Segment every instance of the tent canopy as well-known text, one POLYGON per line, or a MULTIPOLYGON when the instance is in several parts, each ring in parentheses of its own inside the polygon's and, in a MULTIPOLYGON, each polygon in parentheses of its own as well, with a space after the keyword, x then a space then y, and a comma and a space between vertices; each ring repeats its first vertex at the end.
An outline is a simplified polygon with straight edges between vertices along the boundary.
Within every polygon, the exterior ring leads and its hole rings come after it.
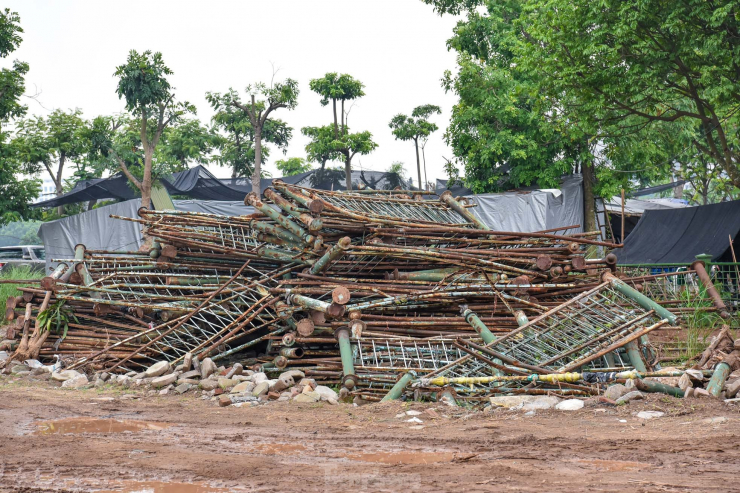
POLYGON ((699 253, 711 255, 713 260, 718 260, 724 257, 730 246, 730 237, 735 241, 740 231, 740 200, 703 206, 664 210, 646 210, 633 232, 626 238, 623 248, 613 250, 621 264, 691 263, 699 253))

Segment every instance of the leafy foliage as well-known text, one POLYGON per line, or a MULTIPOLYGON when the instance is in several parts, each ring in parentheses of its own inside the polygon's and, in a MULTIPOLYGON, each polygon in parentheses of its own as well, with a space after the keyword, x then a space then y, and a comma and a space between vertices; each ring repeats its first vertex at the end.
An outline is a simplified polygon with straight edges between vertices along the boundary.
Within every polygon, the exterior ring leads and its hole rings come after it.
POLYGON ((280 108, 292 109, 296 108, 299 91, 297 82, 291 79, 269 85, 262 83, 247 85, 246 92, 250 100, 243 102, 237 92, 231 88, 225 93, 207 93, 206 98, 217 113, 214 117, 214 125, 223 132, 220 145, 221 153, 217 162, 231 165, 233 176, 252 176, 252 190, 259 194, 262 169, 263 154, 268 155, 263 148, 263 141, 274 143, 285 152, 289 141, 292 136, 292 129, 280 120, 270 118, 270 114, 280 108))
POLYGON ((441 114, 441 110, 438 106, 429 104, 415 107, 410 117, 403 114, 399 114, 393 117, 389 124, 393 134, 398 140, 407 141, 412 140, 414 143, 416 154, 419 189, 424 189, 421 177, 421 162, 419 156, 419 150, 420 140, 428 138, 434 131, 438 130, 438 126, 427 119, 434 114, 441 114))
POLYGON ((59 300, 38 314, 37 319, 41 332, 47 331, 51 333, 60 334, 62 340, 66 338, 70 322, 79 322, 71 308, 65 306, 66 300, 59 300))
POLYGON ((309 171, 312 169, 311 164, 307 162, 304 158, 292 157, 294 158, 288 158, 284 160, 278 160, 274 163, 283 176, 290 176, 295 175, 309 171))
MULTIPOLYGON (((30 218, 36 215, 29 207, 29 203, 40 193, 40 182, 35 179, 23 180, 18 178, 18 174, 23 171, 19 146, 12 142, 6 128, 11 119, 21 117, 25 114, 27 108, 19 102, 25 90, 24 78, 29 69, 28 63, 15 60, 11 68, 0 68, 0 225, 13 221, 30 218)), ((6 58, 20 46, 23 30, 20 26, 20 18, 16 12, 6 9, 0 11, 0 59, 6 58)))

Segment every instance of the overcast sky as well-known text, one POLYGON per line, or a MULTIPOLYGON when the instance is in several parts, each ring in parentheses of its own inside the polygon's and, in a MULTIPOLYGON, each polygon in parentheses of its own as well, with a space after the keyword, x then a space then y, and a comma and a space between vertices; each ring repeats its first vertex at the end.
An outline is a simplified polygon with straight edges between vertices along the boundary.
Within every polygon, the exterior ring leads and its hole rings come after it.
MULTIPOLYGON (((431 137, 426 149, 428 179, 444 177, 442 156, 452 157, 442 138, 455 98, 439 86, 444 70, 455 68, 455 56, 445 46, 456 20, 448 16, 441 18, 420 0, 246 0, 234 1, 148 0, 97 1, 89 0, 6 0, 3 5, 20 14, 24 32, 22 46, 11 56, 31 64, 26 80, 27 93, 40 92, 37 102, 29 101, 29 113, 43 114, 52 109, 80 108, 88 118, 122 111, 124 106, 115 93, 114 67, 124 63, 129 49, 160 51, 174 74, 171 79, 179 99, 195 103, 200 120, 208 121, 213 113, 204 98, 206 91, 242 90, 249 82, 270 80, 274 66, 279 69, 277 79, 294 78, 299 82, 301 93, 296 111, 280 110, 274 114, 295 128, 287 156, 305 156, 305 139, 300 133, 301 126, 326 124, 333 120, 329 108, 320 106, 318 96, 309 90, 308 81, 330 71, 350 74, 365 83, 366 96, 355 103, 348 120, 353 131, 370 130, 379 146, 371 155, 355 158, 356 168, 385 171, 394 160, 403 161, 409 174, 416 177, 413 143, 395 141, 387 124, 396 113, 408 113, 419 104, 438 104, 444 113, 434 119, 441 129, 431 137)), ((226 169, 214 167, 212 171, 222 177, 229 175, 226 169)), ((270 161, 283 157, 277 151, 270 161)), ((267 170, 276 171, 270 162, 267 170)))

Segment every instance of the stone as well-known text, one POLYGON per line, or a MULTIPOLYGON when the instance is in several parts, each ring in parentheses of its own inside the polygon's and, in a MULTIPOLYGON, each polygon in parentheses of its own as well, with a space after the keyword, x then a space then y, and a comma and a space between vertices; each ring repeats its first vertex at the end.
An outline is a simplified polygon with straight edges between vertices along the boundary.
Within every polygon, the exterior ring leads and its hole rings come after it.
POLYGON ((178 373, 182 373, 184 368, 185 367, 181 364, 175 367, 174 371, 178 373))
POLYGON ((316 381, 314 379, 308 378, 304 378, 298 382, 299 385, 308 386, 312 387, 311 388, 311 389, 315 389, 317 385, 316 381))
POLYGON ((79 374, 74 377, 63 382, 62 385, 63 388, 69 388, 78 389, 88 384, 89 382, 87 376, 83 374, 79 374))
POLYGON ((228 395, 224 394, 218 397, 218 404, 221 408, 222 407, 230 406, 232 403, 231 397, 228 395))
POLYGON ((224 389, 223 389, 219 387, 213 390, 215 396, 216 395, 217 396, 225 393, 224 389))
POLYGON ((320 395, 314 391, 310 391, 306 393, 301 393, 294 397, 293 401, 296 402, 311 403, 320 401, 320 395))
POLYGON ((231 378, 239 382, 251 382, 252 380, 252 376, 250 375, 236 375, 231 378))
POLYGON ((247 402, 252 403, 257 403, 257 398, 254 397, 250 395, 231 395, 230 398, 232 402, 232 403, 236 404, 247 403, 247 402))
POLYGON ((337 401, 339 397, 337 393, 333 390, 327 386, 317 385, 314 391, 319 394, 320 400, 325 401, 333 400, 337 401))
POLYGON ((560 398, 553 396, 541 396, 536 399, 530 402, 524 403, 521 410, 528 411, 543 410, 547 409, 551 409, 556 406, 561 402, 560 398))
POLYGON ((212 375, 218 372, 218 368, 214 362, 210 358, 206 358, 200 363, 201 374, 201 378, 206 379, 212 375))
POLYGON ((269 383, 266 381, 262 381, 255 386, 251 394, 255 397, 259 397, 263 395, 266 395, 269 390, 269 383))
POLYGON ((151 382, 152 387, 157 388, 162 388, 167 386, 177 381, 177 374, 172 373, 170 374, 161 376, 154 378, 151 382))
POLYGON ((138 374, 139 373, 135 371, 132 371, 128 372, 124 375, 130 378, 132 378, 138 374))
POLYGON ((295 385, 295 383, 292 377, 288 375, 289 376, 282 376, 276 380, 270 389, 271 391, 280 392, 291 387, 295 385))
POLYGON ((302 393, 304 387, 300 386, 295 386, 290 389, 291 398, 292 397, 294 397, 299 394, 302 393))
POLYGON ((237 375, 241 375, 241 374, 243 370, 243 366, 239 363, 237 363, 233 365, 233 366, 229 371, 226 376, 226 378, 232 378, 232 377, 237 375))
POLYGON ((584 401, 577 399, 568 399, 558 403, 555 407, 555 409, 565 411, 572 411, 582 409, 584 406, 584 401))
POLYGON ((271 391, 267 394, 268 401, 269 400, 277 400, 279 399, 281 395, 279 392, 271 391))
POLYGON ((244 381, 239 383, 232 388, 231 391, 232 394, 247 393, 251 393, 256 385, 252 382, 248 381, 244 381))
POLYGON ((183 379, 187 379, 200 378, 201 374, 201 372, 196 370, 189 370, 191 371, 186 371, 181 374, 180 373, 180 378, 183 379))
POLYGON ((5 351, 0 351, 0 361, 4 361, 8 359, 9 358, 9 354, 5 351))
POLYGON ((684 392, 689 388, 693 388, 693 383, 689 375, 685 373, 680 378, 678 382, 678 387, 682 389, 684 392))
POLYGON ((183 358, 183 364, 182 362, 183 370, 181 371, 186 372, 191 371, 192 367, 193 357, 192 353, 188 352, 183 358))
POLYGON ((725 397, 729 399, 734 398, 740 391, 740 379, 738 379, 733 381, 726 385, 726 393, 725 397))
POLYGON ((257 372, 259 373, 254 373, 252 376, 252 381, 256 384, 262 383, 268 379, 266 374, 262 372, 257 372))
POLYGON ((305 373, 299 370, 289 370, 284 372, 279 375, 279 378, 284 378, 282 377, 287 376, 292 377, 294 381, 299 381, 305 377, 305 373))
POLYGON ((201 380, 189 378, 184 378, 180 377, 176 382, 176 385, 188 384, 198 386, 201 380))
POLYGON ((127 375, 121 375, 117 377, 116 383, 124 387, 128 387, 130 386, 132 382, 131 378, 126 376, 127 375))
POLYGON ((105 382, 109 380, 111 378, 111 374, 107 372, 102 372, 99 376, 99 378, 105 382))
POLYGON ((43 367, 42 363, 37 360, 33 359, 29 359, 24 361, 24 364, 30 368, 31 370, 43 367))
MULTIPOLYGON (((414 410, 410 410, 405 412, 405 415, 410 416, 418 416, 422 414, 424 414, 420 411, 414 410)), ((404 415, 399 415, 402 416, 404 415)), ((398 417, 397 415, 396 417, 398 417)))
POLYGON ((144 378, 151 378, 158 377, 165 374, 170 370, 170 366, 169 362, 165 361, 160 361, 149 367, 144 373, 144 378))
POLYGON ((237 381, 227 378, 220 378, 219 377, 218 382, 219 387, 225 390, 231 389, 233 387, 238 383, 237 381))
POLYGON ((327 399, 326 403, 327 402, 332 405, 338 405, 338 400, 334 399, 327 399))
POLYGON ((145 372, 141 372, 141 373, 134 374, 133 376, 129 376, 129 374, 125 374, 130 378, 135 381, 147 378, 145 372))
POLYGON ((100 378, 98 378, 95 380, 94 387, 99 388, 104 386, 105 385, 105 381, 100 378))
POLYGON ((163 395, 168 395, 173 388, 173 387, 174 386, 170 385, 165 388, 160 390, 159 393, 159 395, 165 396, 163 395))
POLYGON ((51 378, 56 381, 63 382, 67 380, 71 379, 80 375, 80 373, 74 370, 64 370, 60 372, 55 372, 51 374, 51 378))
POLYGON ((218 381, 213 379, 204 379, 199 382, 199 384, 200 388, 204 390, 209 391, 215 390, 218 386, 218 381))
POLYGON ((490 397, 489 400, 493 407, 500 407, 510 409, 518 409, 522 407, 525 403, 533 401, 537 399, 537 396, 518 395, 511 396, 502 396, 490 397))
POLYGON ((199 356, 193 356, 192 359, 192 369, 200 372, 201 370, 200 361, 198 357, 199 356))
POLYGON ((182 383, 175 387, 175 392, 178 394, 182 394, 190 390, 193 386, 193 384, 187 383, 182 383))
POLYGON ((620 384, 616 384, 608 387, 604 393, 604 397, 615 401, 630 391, 624 385, 620 384))
POLYGON ((638 391, 631 391, 616 400, 616 405, 622 405, 634 400, 639 400, 644 399, 644 394, 638 391))
POLYGON ((708 425, 715 425, 727 423, 730 420, 726 417, 722 416, 721 417, 717 417, 709 418, 702 420, 702 423, 708 425))
MULTIPOLYGON (((143 386, 150 385, 151 383, 155 378, 141 378, 142 379, 134 380, 135 387, 136 386, 143 386)), ((155 377, 158 378, 160 377, 155 377)))
POLYGON ((40 368, 35 368, 31 370, 31 375, 34 376, 42 375, 47 373, 46 369, 42 367, 40 368))
POLYGON ((665 415, 665 413, 658 411, 642 411, 636 414, 637 418, 642 419, 648 420, 650 419, 659 418, 665 415))
POLYGON ((291 398, 291 396, 284 393, 280 395, 280 397, 276 400, 279 402, 289 401, 291 398))
POLYGON ((353 400, 353 404, 356 406, 362 406, 367 405, 372 403, 373 402, 365 399, 364 399, 360 396, 355 396, 353 400))

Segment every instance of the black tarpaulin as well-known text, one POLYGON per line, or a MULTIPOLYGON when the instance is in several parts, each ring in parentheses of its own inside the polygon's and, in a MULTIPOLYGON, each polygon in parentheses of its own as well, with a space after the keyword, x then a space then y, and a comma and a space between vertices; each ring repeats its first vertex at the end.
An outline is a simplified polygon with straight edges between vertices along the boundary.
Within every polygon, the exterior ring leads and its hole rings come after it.
POLYGON ((690 263, 700 254, 710 254, 713 260, 720 260, 730 248, 729 237, 736 239, 740 230, 740 200, 703 206, 668 210, 649 210, 645 212, 637 225, 626 240, 623 248, 614 250, 620 264, 690 263))

